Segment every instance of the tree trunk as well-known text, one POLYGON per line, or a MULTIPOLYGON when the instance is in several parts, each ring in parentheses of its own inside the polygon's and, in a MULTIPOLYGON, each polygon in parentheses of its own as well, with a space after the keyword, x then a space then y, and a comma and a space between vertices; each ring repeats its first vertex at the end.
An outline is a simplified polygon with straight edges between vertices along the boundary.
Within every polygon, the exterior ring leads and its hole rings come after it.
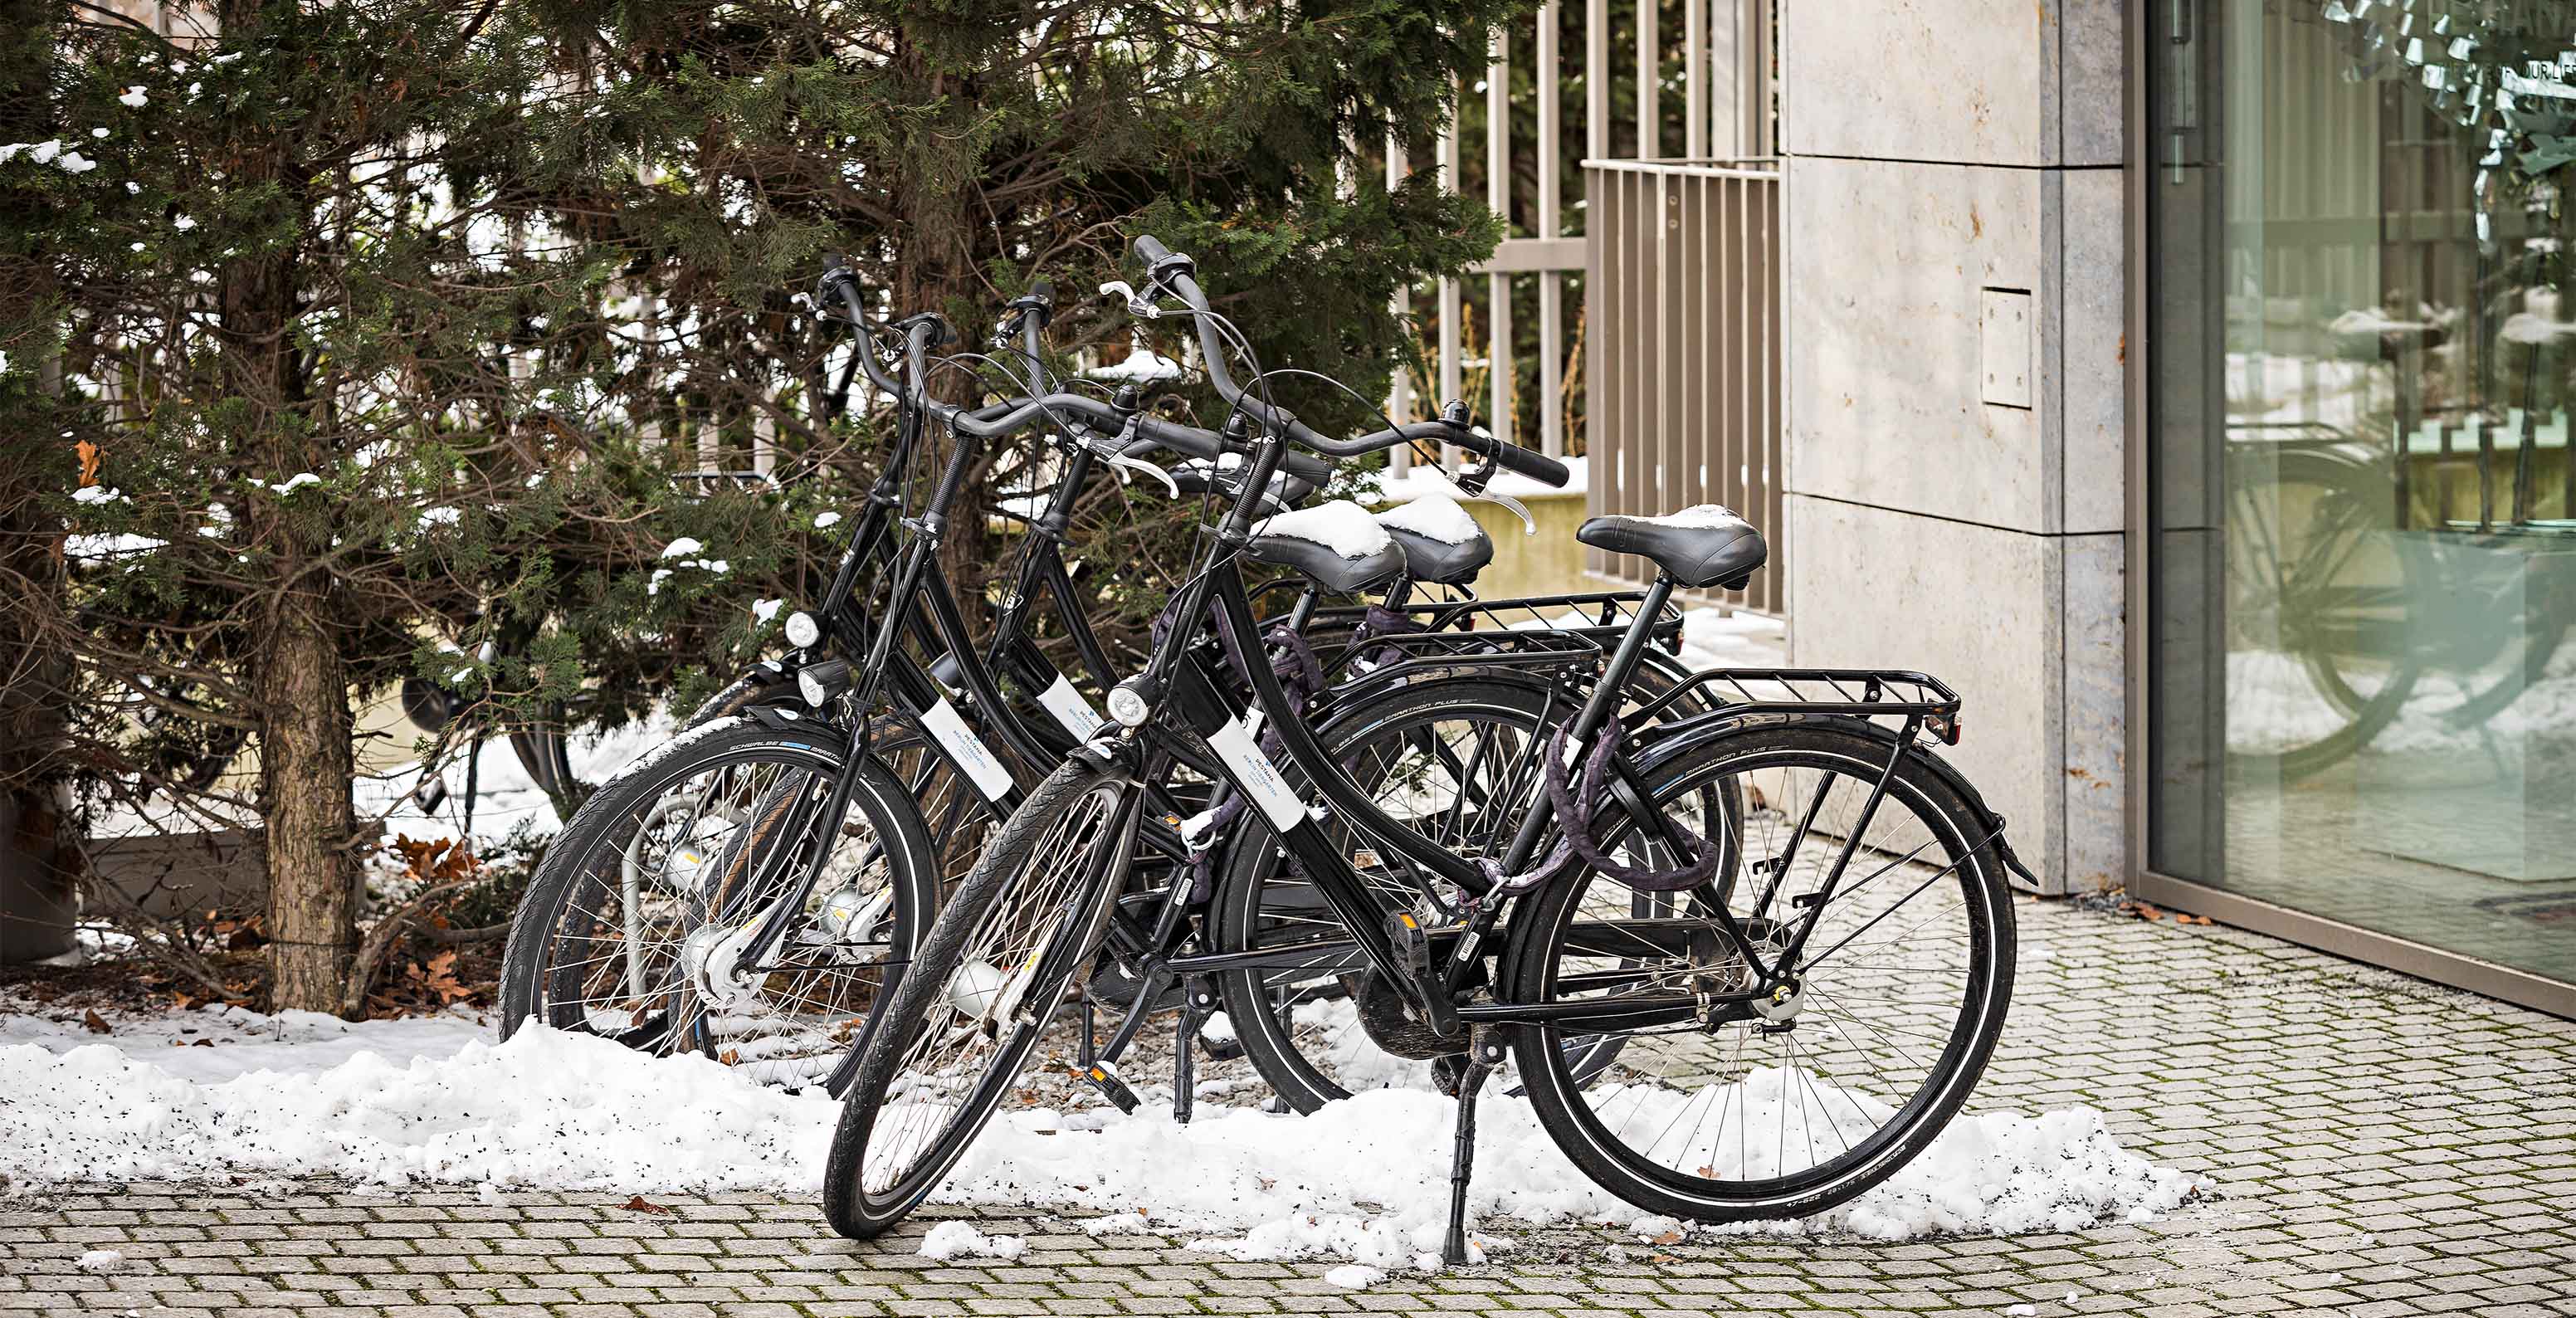
MULTIPOLYGON (((997 309, 981 305, 973 164, 948 144, 971 139, 980 96, 974 79, 932 67, 920 51, 931 44, 899 41, 896 56, 916 106, 939 106, 940 113, 916 132, 915 164, 900 184, 899 195, 905 226, 897 254, 897 316, 933 310, 946 316, 962 341, 956 348, 973 348, 997 309)), ((987 612, 983 592, 1000 556, 986 513, 992 503, 989 479, 975 479, 962 486, 938 554, 942 568, 957 591, 969 627, 981 627, 987 612)), ((971 387, 965 374, 942 371, 933 391, 948 402, 965 402, 971 387)), ((943 461, 949 436, 932 436, 943 461)), ((990 452, 979 455, 979 470, 990 471, 990 452)))
POLYGON ((344 666, 321 610, 328 606, 318 589, 289 595, 278 610, 260 672, 262 793, 269 892, 268 927, 272 1006, 333 1013, 341 1006, 342 982, 354 940, 357 870, 351 850, 351 726, 344 666))
MULTIPOLYGON (((328 548, 328 535, 281 500, 254 503, 253 529, 278 577, 264 604, 252 678, 259 697, 261 796, 269 892, 268 923, 271 1006, 333 1013, 341 1003, 341 980, 353 949, 357 869, 352 851, 352 724, 345 667, 330 613, 330 576, 310 567, 328 548)), ((297 421, 311 401, 294 352, 294 320, 303 245, 292 241, 234 257, 220 266, 217 333, 228 390, 261 411, 265 424, 260 458, 275 480, 327 469, 332 441, 297 421)), ((248 196, 273 185, 277 215, 299 236, 310 230, 314 203, 311 174, 291 157, 291 129, 281 124, 268 139, 249 138, 235 174, 236 190, 248 196)), ((273 0, 221 0, 218 18, 227 37, 251 43, 265 26, 294 20, 293 5, 273 0)))

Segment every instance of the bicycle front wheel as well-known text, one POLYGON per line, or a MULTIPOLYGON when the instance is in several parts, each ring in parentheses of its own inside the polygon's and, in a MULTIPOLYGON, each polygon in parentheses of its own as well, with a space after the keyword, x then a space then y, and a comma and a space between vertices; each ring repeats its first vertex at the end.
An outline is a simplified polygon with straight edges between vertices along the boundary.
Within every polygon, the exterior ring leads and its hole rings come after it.
MULTIPOLYGON (((1905 749, 1875 806, 1872 793, 1898 748, 1893 738, 1843 720, 1809 718, 1739 728, 1650 775, 1654 809, 1717 841, 1732 872, 1640 920, 1629 888, 1588 869, 1547 889, 1515 914, 1508 1001, 1622 1008, 1658 1022, 1522 1026, 1514 1038, 1518 1069, 1540 1122, 1566 1154, 1602 1187, 1647 1210, 1708 1222, 1805 1216, 1833 1207, 1876 1185, 1923 1151, 1957 1111, 1983 1070, 2002 1028, 2012 983, 2014 915, 1987 816, 1924 751, 1905 749), (1725 929, 1710 901, 1722 901, 1765 963, 1798 949, 1776 996, 1725 929), (1737 822, 1701 818, 1709 785, 1743 783, 1749 806, 1737 822), (1589 1073, 1576 1042, 1606 1037, 1620 1044, 1606 1073, 1589 1073)), ((1603 812, 1604 842, 1622 864, 1672 868, 1669 845, 1615 804, 1603 812)))
POLYGON ((842 736, 819 721, 779 727, 736 717, 711 722, 648 753, 594 794, 557 835, 513 919, 501 981, 504 1038, 528 1021, 600 1035, 647 1053, 697 1052, 765 1083, 799 1087, 821 1080, 849 1049, 877 996, 901 973, 936 901, 932 856, 900 785, 874 760, 851 766, 853 799, 834 831, 824 873, 808 884, 801 861, 817 839, 819 803, 844 767, 842 736), (756 947, 756 934, 784 902, 795 902, 776 947, 756 947))
POLYGON ((1016 1082, 1075 976, 1100 938, 1116 890, 1115 873, 1137 823, 1127 775, 1074 758, 1049 775, 1004 824, 932 925, 908 975, 863 1037, 854 1082, 846 1093, 824 1178, 826 1216, 837 1233, 853 1239, 874 1238, 901 1220, 944 1178, 1016 1082))

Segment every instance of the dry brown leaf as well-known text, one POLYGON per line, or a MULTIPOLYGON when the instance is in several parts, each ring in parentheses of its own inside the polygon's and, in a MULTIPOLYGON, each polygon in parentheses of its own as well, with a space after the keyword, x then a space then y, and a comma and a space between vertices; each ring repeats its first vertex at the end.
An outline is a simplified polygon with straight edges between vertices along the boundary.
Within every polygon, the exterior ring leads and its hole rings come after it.
POLYGON ((633 1197, 622 1206, 625 1210, 639 1212, 658 1214, 670 1214, 673 1210, 668 1207, 649 1202, 639 1194, 633 1197))
POLYGON ((102 1034, 110 1033, 111 1025, 93 1009, 85 1010, 82 1022, 84 1028, 90 1032, 102 1034))
POLYGON ((79 485, 84 488, 97 484, 97 473, 101 451, 98 446, 87 440, 79 440, 74 446, 80 460, 81 468, 79 485))
POLYGON ((1667 1231, 1649 1239, 1651 1243, 1658 1245, 1670 1245, 1680 1243, 1686 1238, 1683 1232, 1677 1229, 1667 1231))
POLYGON ((738 1064, 740 1060, 738 1049, 728 1048, 720 1053, 717 1060, 724 1065, 731 1066, 738 1064))

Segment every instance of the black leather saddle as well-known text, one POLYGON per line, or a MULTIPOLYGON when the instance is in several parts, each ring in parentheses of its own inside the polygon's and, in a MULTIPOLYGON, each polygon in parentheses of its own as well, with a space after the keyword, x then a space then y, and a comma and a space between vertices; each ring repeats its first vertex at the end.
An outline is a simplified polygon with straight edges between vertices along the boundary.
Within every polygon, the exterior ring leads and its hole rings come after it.
POLYGON ((1332 594, 1355 595, 1390 580, 1406 569, 1405 549, 1365 511, 1346 501, 1334 501, 1274 517, 1259 526, 1243 552, 1247 559, 1295 571, 1332 594))
POLYGON ((1660 517, 1602 516, 1589 519, 1575 533, 1580 543, 1612 552, 1639 555, 1657 564, 1677 585, 1687 588, 1741 589, 1767 561, 1767 543, 1759 531, 1731 511, 1714 505, 1704 505, 1660 517))
POLYGON ((1459 587, 1470 583, 1493 558, 1496 549, 1490 537, 1453 501, 1442 495, 1425 496, 1456 510, 1454 533, 1439 536, 1416 527, 1427 525, 1446 511, 1425 517, 1420 501, 1376 514, 1379 522, 1403 550, 1409 575, 1416 581, 1459 587))

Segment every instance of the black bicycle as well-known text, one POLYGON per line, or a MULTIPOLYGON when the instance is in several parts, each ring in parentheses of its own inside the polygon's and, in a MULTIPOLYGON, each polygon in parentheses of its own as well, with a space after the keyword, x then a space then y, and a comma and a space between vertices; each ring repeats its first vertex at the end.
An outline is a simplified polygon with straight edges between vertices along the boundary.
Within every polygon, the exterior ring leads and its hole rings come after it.
MULTIPOLYGON (((1643 606, 1569 717, 1503 751, 1442 814, 1477 827, 1426 831, 1424 810, 1391 811, 1320 741, 1271 664, 1249 663, 1251 707, 1227 700, 1224 656, 1267 654, 1241 569, 1246 561, 1287 568, 1330 588, 1377 549, 1348 515, 1256 529, 1257 498, 1238 496, 1175 604, 1177 619, 1143 670, 1110 692, 1115 728, 1083 745, 1014 812, 946 905, 864 1036, 825 1178, 826 1213, 839 1233, 868 1238, 896 1223, 936 1186, 1015 1084, 1057 1011, 1098 964, 1145 829, 1145 789, 1170 761, 1212 765, 1226 788, 1251 803, 1333 919, 1225 969, 1303 964, 1329 945, 1357 956, 1361 1023, 1392 1046, 1436 1053, 1453 1066, 1460 1112, 1448 1257, 1461 1260, 1476 1094, 1506 1058, 1551 1138, 1605 1188, 1646 1209, 1707 1221, 1812 1214, 1863 1192, 1923 1150, 1964 1101, 2000 1034, 2013 972, 2004 824, 1924 739, 1956 739, 1958 697, 1921 673, 1831 670, 1713 671, 1621 715, 1660 610, 1676 588, 1739 587, 1768 557, 1760 534, 1724 510, 1587 522, 1581 541, 1658 565, 1643 606), (1657 724, 1672 704, 1722 688, 1734 698, 1706 714, 1657 724), (1254 727, 1274 731, 1297 777, 1261 749, 1254 727), (1391 878, 1412 894, 1391 913, 1378 895, 1391 878)), ((1420 437, 1404 426, 1346 440, 1323 436, 1225 376, 1220 332, 1186 258, 1140 237, 1150 297, 1171 296, 1197 321, 1212 383, 1237 409, 1227 428, 1250 448, 1246 491, 1261 490, 1290 443, 1333 457, 1360 456, 1420 437)), ((1442 433, 1488 462, 1562 484, 1563 466, 1488 437, 1442 433)), ((1043 411, 1035 399, 981 426, 1027 425, 1043 411)), ((1573 663, 1559 646, 1528 656, 1540 674, 1573 663)))

